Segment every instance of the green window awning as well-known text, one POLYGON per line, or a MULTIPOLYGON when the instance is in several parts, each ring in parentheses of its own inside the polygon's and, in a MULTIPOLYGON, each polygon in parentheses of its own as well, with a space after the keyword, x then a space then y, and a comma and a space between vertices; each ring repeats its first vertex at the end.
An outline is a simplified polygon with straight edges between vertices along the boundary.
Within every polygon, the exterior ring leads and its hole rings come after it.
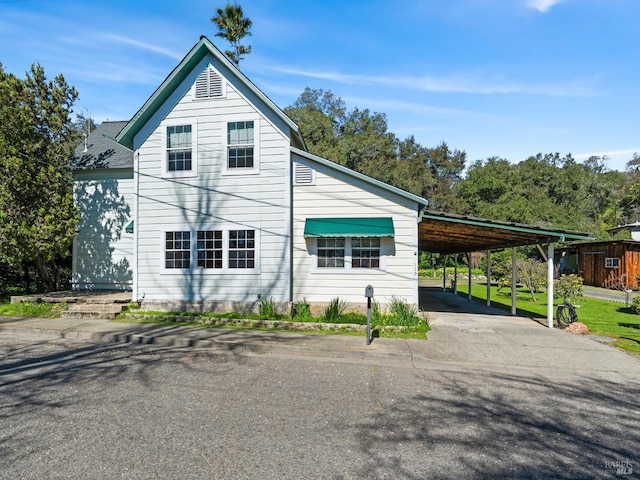
POLYGON ((129 234, 133 234, 134 232, 134 221, 132 221, 126 226, 125 231, 125 232, 129 234))
POLYGON ((304 233, 304 237, 379 237, 394 236, 393 218, 389 217, 380 217, 368 218, 358 217, 356 218, 318 218, 306 219, 304 233))

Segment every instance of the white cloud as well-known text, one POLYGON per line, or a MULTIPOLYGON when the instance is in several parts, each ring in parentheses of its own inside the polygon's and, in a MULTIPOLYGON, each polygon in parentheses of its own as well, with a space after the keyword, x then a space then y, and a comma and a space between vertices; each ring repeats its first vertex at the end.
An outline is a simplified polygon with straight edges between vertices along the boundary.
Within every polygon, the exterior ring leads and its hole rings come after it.
POLYGON ((629 160, 630 160, 634 153, 640 153, 640 146, 639 148, 620 150, 613 150, 598 152, 594 152, 583 154, 571 155, 577 160, 585 160, 593 156, 604 157, 614 157, 627 156, 629 160))
POLYGON ((565 0, 527 0, 527 7, 537 10, 542 13, 546 13, 550 8, 564 1, 565 0))
POLYGON ((486 118, 493 115, 460 109, 439 107, 413 102, 404 102, 393 99, 383 100, 373 98, 351 97, 348 96, 343 98, 346 102, 356 105, 362 105, 370 109, 379 109, 384 112, 392 111, 396 111, 404 113, 424 114, 442 118, 486 118))
POLYGON ((159 47, 153 44, 143 42, 124 36, 112 34, 102 34, 101 36, 106 39, 115 42, 136 47, 142 50, 158 53, 180 61, 184 55, 170 50, 159 47))
POLYGON ((338 83, 350 85, 366 85, 399 86, 410 90, 440 93, 493 94, 528 94, 552 96, 568 96, 573 97, 594 96, 598 94, 593 89, 580 84, 548 85, 541 84, 535 85, 482 79, 475 75, 453 75, 446 77, 428 77, 374 76, 347 74, 335 72, 323 72, 275 66, 270 68, 281 73, 331 81, 338 83))

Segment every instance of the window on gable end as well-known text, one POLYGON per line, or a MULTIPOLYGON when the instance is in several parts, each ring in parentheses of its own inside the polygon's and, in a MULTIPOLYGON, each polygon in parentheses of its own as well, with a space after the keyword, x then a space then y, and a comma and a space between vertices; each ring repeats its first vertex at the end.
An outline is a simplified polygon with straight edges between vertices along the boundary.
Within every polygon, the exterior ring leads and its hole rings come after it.
POLYGON ((221 98, 225 96, 224 87, 224 79, 212 68, 208 66, 197 78, 195 84, 195 98, 198 99, 221 98))

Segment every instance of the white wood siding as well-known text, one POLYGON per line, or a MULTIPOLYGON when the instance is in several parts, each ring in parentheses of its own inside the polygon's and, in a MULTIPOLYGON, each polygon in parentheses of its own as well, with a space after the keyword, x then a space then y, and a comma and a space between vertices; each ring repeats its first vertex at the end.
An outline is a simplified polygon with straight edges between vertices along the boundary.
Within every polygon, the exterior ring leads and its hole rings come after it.
MULTIPOLYGON (((375 300, 381 304, 387 304, 393 295, 404 298, 407 302, 417 304, 417 222, 418 206, 400 197, 351 178, 347 179, 345 175, 308 162, 303 162, 316 169, 314 185, 298 185, 293 187, 294 217, 293 226, 294 302, 305 300, 310 303, 325 303, 337 297, 351 303, 361 304, 367 301, 364 296, 365 287, 370 284, 374 286, 375 300), (306 218, 325 218, 344 217, 392 217, 395 231, 394 238, 383 238, 383 244, 390 253, 385 259, 386 267, 384 272, 374 273, 368 272, 360 273, 353 269, 347 273, 320 272, 312 267, 316 258, 312 254, 313 239, 303 236, 306 218)), ((299 160, 294 156, 293 161, 299 160)))
POLYGON ((139 210, 137 216, 138 255, 137 296, 153 301, 215 302, 220 301, 256 302, 258 294, 281 302, 290 300, 290 236, 289 140, 275 124, 256 107, 238 87, 228 84, 225 98, 203 99, 194 100, 191 88, 193 81, 212 59, 207 59, 200 64, 173 96, 181 96, 175 105, 157 114, 136 138, 136 145, 140 145, 136 159, 139 175, 139 210), (164 270, 164 232, 203 228, 212 229, 224 225, 236 225, 238 229, 257 228, 260 232, 259 254, 260 258, 259 273, 246 273, 241 270, 223 273, 210 269, 204 271, 193 266, 191 273, 164 270), (161 178, 165 151, 162 143, 164 122, 176 123, 197 124, 197 137, 191 140, 197 143, 197 177, 161 178), (225 139, 228 121, 255 120, 254 128, 259 130, 260 143, 255 145, 255 152, 259 159, 259 171, 255 174, 223 174, 226 158, 225 139))
POLYGON ((73 250, 73 272, 72 283, 74 289, 132 289, 133 248, 133 235, 124 231, 133 218, 134 194, 133 170, 106 170, 92 170, 76 172, 74 180, 74 201, 80 208, 80 219, 79 230, 74 239, 73 250))

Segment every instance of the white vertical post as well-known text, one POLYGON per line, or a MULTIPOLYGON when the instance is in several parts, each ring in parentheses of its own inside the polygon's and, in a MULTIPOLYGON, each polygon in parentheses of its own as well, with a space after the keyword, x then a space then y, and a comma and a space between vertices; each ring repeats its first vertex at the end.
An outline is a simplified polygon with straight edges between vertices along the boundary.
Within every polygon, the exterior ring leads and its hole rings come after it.
POLYGON ((471 290, 472 288, 471 267, 471 259, 472 261, 471 253, 467 252, 467 256, 468 274, 468 300, 471 301, 472 299, 472 294, 471 290))
POLYGON ((516 249, 514 246, 512 249, 512 280, 511 289, 512 295, 511 310, 511 314, 515 316, 517 312, 516 306, 516 302, 517 274, 517 258, 516 249))
POLYGON ((446 255, 444 256, 443 271, 443 284, 442 288, 443 292, 446 292, 446 265, 448 260, 448 256, 446 255))
POLYGON ((486 253, 487 257, 487 270, 486 274, 487 282, 487 293, 486 298, 487 296, 486 303, 489 308, 491 305, 491 251, 489 250, 488 249, 486 253))
POLYGON ((554 244, 549 242, 548 248, 547 271, 547 319, 548 327, 552 329, 553 327, 553 313, 554 285, 554 244))
POLYGON ((454 257, 454 278, 453 291, 454 295, 457 295, 457 290, 458 270, 458 256, 457 253, 454 257))

